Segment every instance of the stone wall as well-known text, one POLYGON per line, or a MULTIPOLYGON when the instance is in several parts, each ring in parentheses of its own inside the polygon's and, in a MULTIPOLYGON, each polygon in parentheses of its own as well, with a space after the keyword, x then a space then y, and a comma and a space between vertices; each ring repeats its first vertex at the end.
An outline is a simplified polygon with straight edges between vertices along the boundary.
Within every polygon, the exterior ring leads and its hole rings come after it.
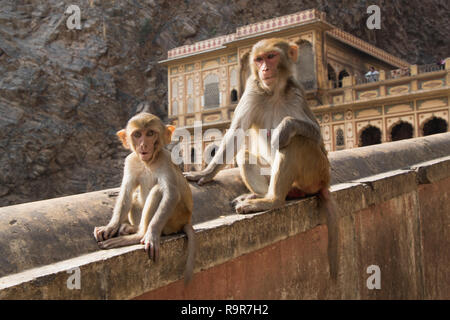
POLYGON ((280 209, 249 215, 235 215, 228 201, 244 190, 236 169, 223 171, 211 185, 202 187, 192 186, 196 206, 194 210, 198 250, 193 280, 187 288, 183 286, 182 276, 186 257, 184 234, 162 238, 160 263, 150 262, 141 245, 103 251, 97 249, 92 234, 93 227, 109 220, 117 189, 0 208, 0 299, 227 299, 449 299, 449 274, 450 256, 447 249, 450 241, 448 225, 450 213, 450 133, 426 137, 331 153, 330 158, 333 169, 333 194, 339 206, 339 272, 337 281, 332 281, 328 276, 326 219, 317 211, 317 197, 291 201, 280 209), (367 268, 373 264, 380 268, 381 288, 370 290, 367 286, 367 268), (67 283, 73 275, 66 271, 76 268, 81 278, 80 289, 69 289, 67 283))

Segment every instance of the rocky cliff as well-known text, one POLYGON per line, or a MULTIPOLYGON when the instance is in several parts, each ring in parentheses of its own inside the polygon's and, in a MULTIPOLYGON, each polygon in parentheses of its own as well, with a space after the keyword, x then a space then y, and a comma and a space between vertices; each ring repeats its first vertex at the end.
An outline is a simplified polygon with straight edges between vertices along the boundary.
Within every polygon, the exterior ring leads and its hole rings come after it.
POLYGON ((141 110, 148 110, 165 118, 167 107, 167 77, 165 69, 156 62, 166 58, 168 49, 219 35, 234 32, 236 27, 254 22, 311 8, 316 8, 327 13, 327 21, 375 45, 412 63, 431 63, 450 54, 448 38, 450 27, 448 23, 449 5, 448 0, 374 1, 334 1, 320 0, 290 1, 283 0, 261 1, 241 0, 237 1, 157 0, 140 1, 60 0, 32 1, 28 0, 0 0, 0 206, 119 186, 121 180, 123 160, 127 153, 120 145, 114 133, 125 125, 128 117, 141 110), (366 29, 366 7, 377 3, 381 9, 381 30, 366 29), (63 13, 73 3, 81 8, 81 30, 69 30, 66 25, 69 15, 63 13))

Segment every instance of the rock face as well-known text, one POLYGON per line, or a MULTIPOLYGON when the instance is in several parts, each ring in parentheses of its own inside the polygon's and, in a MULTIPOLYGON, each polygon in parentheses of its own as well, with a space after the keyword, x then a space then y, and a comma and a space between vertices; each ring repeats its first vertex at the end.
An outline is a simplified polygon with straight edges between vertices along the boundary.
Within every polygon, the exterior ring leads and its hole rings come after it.
POLYGON ((450 54, 448 39, 450 28, 448 22, 449 4, 447 0, 421 1, 296 1, 292 0, 256 1, 241 0, 237 1, 178 1, 160 0, 138 1, 76 1, 81 10, 81 30, 69 30, 65 24, 70 15, 63 13, 74 1, 48 0, 39 2, 28 0, 1 0, 0 5, 0 205, 7 205, 114 187, 120 185, 123 161, 128 152, 122 148, 115 135, 132 115, 141 110, 148 110, 166 120, 167 100, 167 69, 158 65, 157 61, 165 59, 168 49, 219 35, 234 32, 236 27, 254 22, 311 8, 316 8, 327 13, 327 21, 379 47, 412 63, 431 63, 450 54), (368 30, 366 7, 377 3, 381 9, 381 30, 368 30))

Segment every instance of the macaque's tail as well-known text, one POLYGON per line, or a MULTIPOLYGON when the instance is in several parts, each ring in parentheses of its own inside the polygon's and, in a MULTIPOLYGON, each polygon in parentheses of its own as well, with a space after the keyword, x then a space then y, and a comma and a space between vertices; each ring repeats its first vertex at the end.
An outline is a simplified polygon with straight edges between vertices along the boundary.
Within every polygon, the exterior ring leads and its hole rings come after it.
POLYGON ((192 279, 195 260, 196 243, 195 240, 195 232, 190 222, 183 227, 183 231, 186 233, 188 242, 187 245, 188 254, 184 276, 184 282, 186 286, 191 280, 192 279))
POLYGON ((333 280, 337 280, 339 258, 338 257, 338 213, 337 207, 334 199, 328 188, 322 188, 319 193, 321 202, 320 205, 321 211, 325 211, 327 219, 328 237, 328 258, 330 275, 333 280))

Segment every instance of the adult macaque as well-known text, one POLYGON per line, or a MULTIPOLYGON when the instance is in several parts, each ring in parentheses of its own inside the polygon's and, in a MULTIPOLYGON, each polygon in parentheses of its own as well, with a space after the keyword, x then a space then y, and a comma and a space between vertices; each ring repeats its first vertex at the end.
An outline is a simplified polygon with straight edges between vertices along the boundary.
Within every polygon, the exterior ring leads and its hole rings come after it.
POLYGON ((249 130, 250 147, 258 146, 255 154, 243 148, 238 152, 237 161, 243 181, 251 193, 242 195, 234 200, 237 213, 248 213, 266 210, 278 207, 284 204, 287 197, 297 197, 319 193, 322 203, 322 208, 326 209, 328 221, 330 272, 335 279, 337 272, 337 225, 334 202, 329 192, 330 168, 319 125, 313 114, 307 105, 304 92, 294 75, 294 66, 297 60, 298 46, 282 39, 269 39, 260 41, 253 46, 249 59, 251 74, 247 81, 244 93, 235 111, 230 128, 225 135, 218 151, 204 171, 185 173, 186 178, 201 185, 211 180, 225 166, 225 156, 236 155, 234 147, 234 132, 238 129, 249 130), (270 175, 261 174, 262 163, 269 165, 270 175), (260 129, 266 129, 269 139, 262 139, 258 133, 260 129), (258 160, 252 163, 248 160, 252 158, 258 160))
POLYGON ((117 134, 126 149, 131 149, 132 153, 125 160, 124 176, 111 220, 106 226, 94 228, 94 235, 100 248, 105 249, 141 243, 151 259, 156 262, 159 256, 160 236, 184 231, 188 238, 188 255, 185 276, 186 281, 190 280, 193 270, 195 247, 194 233, 191 222, 193 203, 191 190, 180 169, 172 163, 170 152, 162 147, 169 144, 174 127, 170 126, 165 126, 157 116, 147 113, 141 113, 129 119, 126 129, 120 130, 117 134))

